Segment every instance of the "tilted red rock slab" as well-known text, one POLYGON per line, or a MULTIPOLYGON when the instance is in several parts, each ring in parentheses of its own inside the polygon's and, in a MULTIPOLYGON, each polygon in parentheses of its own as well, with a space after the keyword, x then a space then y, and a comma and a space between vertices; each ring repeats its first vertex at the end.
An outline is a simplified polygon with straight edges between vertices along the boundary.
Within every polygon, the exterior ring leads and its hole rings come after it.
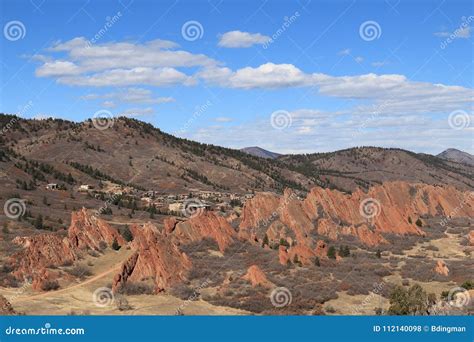
POLYGON ((234 240, 236 233, 227 220, 213 212, 209 211, 204 211, 186 221, 177 223, 173 232, 173 236, 184 243, 200 241, 206 238, 214 239, 218 245, 221 252, 223 252, 234 240))
POLYGON ((165 290, 174 285, 179 283, 185 279, 187 273, 191 267, 191 262, 185 253, 181 252, 178 247, 170 238, 163 234, 150 222, 142 226, 138 225, 130 227, 134 238, 130 247, 136 251, 122 265, 120 272, 116 274, 113 280, 112 289, 116 291, 128 282, 133 282, 152 281, 155 287, 155 291, 158 292, 165 290))

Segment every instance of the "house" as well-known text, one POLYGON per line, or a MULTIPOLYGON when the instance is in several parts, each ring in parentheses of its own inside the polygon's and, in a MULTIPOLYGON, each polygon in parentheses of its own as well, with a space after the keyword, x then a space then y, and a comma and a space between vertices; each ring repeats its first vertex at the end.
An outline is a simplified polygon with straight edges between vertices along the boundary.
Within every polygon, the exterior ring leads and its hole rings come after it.
POLYGON ((57 190, 59 188, 58 185, 59 184, 53 183, 49 183, 51 184, 47 184, 46 189, 49 190, 57 190))
POLYGON ((86 191, 94 189, 95 188, 91 185, 85 184, 79 186, 79 191, 86 191))
POLYGON ((168 210, 174 212, 178 212, 182 210, 182 202, 177 202, 173 203, 170 203, 168 206, 168 210))

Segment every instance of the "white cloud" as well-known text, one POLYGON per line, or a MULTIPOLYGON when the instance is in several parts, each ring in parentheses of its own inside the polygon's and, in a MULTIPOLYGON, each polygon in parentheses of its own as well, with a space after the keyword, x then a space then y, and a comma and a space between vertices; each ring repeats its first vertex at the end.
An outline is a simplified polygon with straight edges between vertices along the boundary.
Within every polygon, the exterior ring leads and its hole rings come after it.
POLYGON ((72 85, 93 86, 113 86, 117 85, 148 84, 158 86, 175 84, 179 83, 188 85, 193 83, 190 78, 175 68, 208 67, 218 64, 215 60, 201 54, 194 54, 181 50, 175 50, 179 46, 171 41, 157 40, 150 41, 141 44, 128 42, 116 42, 90 45, 84 37, 78 37, 63 43, 57 43, 47 50, 52 56, 37 55, 34 59, 42 63, 36 70, 36 76, 41 77, 55 77, 60 83, 72 85), (56 54, 67 55, 58 58, 56 54))
POLYGON ((360 56, 358 56, 354 58, 355 61, 360 64, 361 63, 364 61, 364 58, 360 56))
POLYGON ((218 117, 214 119, 217 122, 225 123, 230 122, 234 121, 233 120, 232 118, 228 117, 218 117))
POLYGON ((338 55, 346 56, 351 54, 351 49, 347 49, 349 48, 342 50, 338 52, 338 55))
POLYGON ((228 127, 206 127, 185 135, 189 139, 236 148, 252 145, 261 146, 280 153, 307 153, 332 151, 357 146, 370 146, 395 147, 432 153, 437 153, 448 147, 455 147, 472 153, 472 136, 474 128, 468 128, 461 130, 455 130, 450 127, 448 121, 448 115, 438 117, 411 115, 400 117, 381 116, 367 117, 354 116, 347 114, 341 116, 318 110, 302 109, 291 112, 292 125, 280 132, 278 139, 274 139, 276 131, 271 125, 269 112, 267 119, 258 119, 238 126, 228 127), (307 121, 311 114, 322 117, 314 122, 307 121))
POLYGON ((137 117, 149 115, 153 115, 154 113, 154 109, 151 107, 148 107, 144 108, 130 108, 120 113, 119 112, 119 116, 133 117, 137 117))
POLYGON ((247 48, 253 45, 258 44, 263 44, 271 39, 270 37, 263 35, 259 33, 253 33, 238 31, 231 31, 220 35, 218 45, 222 47, 231 48, 247 48))
POLYGON ((62 84, 82 86, 92 86, 96 87, 107 86, 126 86, 138 84, 149 85, 160 87, 172 86, 180 84, 191 85, 195 83, 195 80, 191 77, 173 68, 159 68, 137 67, 130 69, 120 69, 108 70, 97 74, 82 76, 69 76, 61 77, 57 80, 62 84))
POLYGON ((107 93, 103 94, 88 94, 80 98, 84 100, 109 99, 113 99, 116 101, 124 103, 151 104, 157 104, 173 102, 176 100, 171 97, 154 97, 151 90, 142 88, 134 88, 130 88, 122 89, 116 92, 107 93))

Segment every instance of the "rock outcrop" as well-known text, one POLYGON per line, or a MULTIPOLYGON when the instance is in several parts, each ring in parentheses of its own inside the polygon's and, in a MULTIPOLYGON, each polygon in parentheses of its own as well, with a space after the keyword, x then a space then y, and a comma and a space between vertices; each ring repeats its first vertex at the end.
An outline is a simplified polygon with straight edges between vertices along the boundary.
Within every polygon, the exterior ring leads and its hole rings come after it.
POLYGON ((335 240, 342 235, 352 235, 368 246, 374 246, 388 242, 381 235, 387 233, 402 235, 424 235, 423 230, 415 223, 420 216, 472 217, 474 198, 471 192, 463 192, 451 186, 446 187, 421 184, 412 184, 398 181, 396 182, 387 182, 382 185, 372 187, 366 194, 360 189, 351 194, 346 194, 339 191, 317 187, 312 189, 302 202, 292 191, 285 191, 283 196, 267 193, 260 193, 245 203, 242 213, 242 220, 240 226, 239 237, 260 243, 265 232, 272 243, 277 243, 283 232, 300 244, 312 247, 311 232, 335 240))
POLYGON ((247 272, 242 278, 250 282, 253 287, 260 286, 264 287, 269 288, 273 287, 273 283, 270 282, 267 278, 264 272, 256 265, 253 265, 248 268, 247 272))
POLYGON ((468 235, 468 240, 470 245, 473 246, 474 246, 474 230, 471 230, 468 235))
POLYGON ((120 246, 125 244, 125 241, 118 232, 104 221, 96 217, 83 208, 82 210, 72 213, 71 225, 68 231, 67 237, 62 237, 58 234, 51 233, 34 235, 27 237, 16 237, 13 242, 23 247, 23 249, 11 256, 9 262, 13 268, 12 274, 18 279, 22 280, 26 278, 32 278, 32 287, 37 290, 41 290, 47 281, 54 280, 57 276, 57 272, 47 269, 60 266, 66 264, 71 264, 79 258, 83 250, 91 249, 96 251, 101 249, 101 244, 110 245, 116 239, 120 246))
POLYGON ((87 211, 84 207, 82 210, 72 213, 71 222, 68 232, 68 239, 75 248, 82 249, 89 249, 98 251, 101 250, 100 243, 104 242, 108 245, 112 244, 115 239, 120 246, 125 245, 125 241, 116 229, 112 228, 108 223, 87 212, 87 211))
POLYGON ((42 279, 44 275, 44 270, 48 267, 53 267, 62 265, 66 263, 71 263, 78 258, 73 246, 67 238, 62 238, 58 235, 54 234, 41 234, 28 237, 17 237, 12 241, 24 248, 13 255, 10 259, 14 269, 13 274, 17 279, 23 279, 26 277, 32 277, 34 281, 38 279, 42 279))
POLYGON ((438 260, 434 269, 435 272, 439 274, 444 276, 448 276, 449 274, 449 269, 444 261, 440 260, 438 260))
POLYGON ((152 223, 148 223, 142 226, 138 225, 130 227, 134 238, 130 248, 135 250, 132 256, 124 262, 120 271, 113 279, 112 289, 116 291, 128 282, 141 282, 152 281, 155 288, 155 292, 163 291, 176 284, 181 282, 185 279, 186 273, 191 269, 191 262, 185 253, 181 252, 171 238, 160 232, 152 223))
POLYGON ((177 223, 173 232, 173 236, 183 243, 195 242, 208 238, 215 240, 218 245, 221 252, 223 252, 234 240, 236 233, 226 219, 210 211, 202 211, 202 212, 186 221, 177 223))

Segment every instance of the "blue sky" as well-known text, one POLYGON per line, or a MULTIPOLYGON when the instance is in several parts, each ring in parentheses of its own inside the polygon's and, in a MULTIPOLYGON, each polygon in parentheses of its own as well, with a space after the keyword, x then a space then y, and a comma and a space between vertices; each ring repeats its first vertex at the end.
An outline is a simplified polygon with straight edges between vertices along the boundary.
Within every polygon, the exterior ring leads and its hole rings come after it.
POLYGON ((149 122, 167 132, 199 141, 237 148, 256 145, 282 153, 321 152, 362 145, 398 147, 420 152, 437 153, 450 146, 473 153, 473 41, 474 11, 471 1, 221 1, 141 1, 137 0, 105 1, 60 1, 42 0, 18 1, 2 0, 1 5, 1 78, 0 111, 30 118, 58 117, 80 121, 108 110, 114 116, 125 115, 149 122))

